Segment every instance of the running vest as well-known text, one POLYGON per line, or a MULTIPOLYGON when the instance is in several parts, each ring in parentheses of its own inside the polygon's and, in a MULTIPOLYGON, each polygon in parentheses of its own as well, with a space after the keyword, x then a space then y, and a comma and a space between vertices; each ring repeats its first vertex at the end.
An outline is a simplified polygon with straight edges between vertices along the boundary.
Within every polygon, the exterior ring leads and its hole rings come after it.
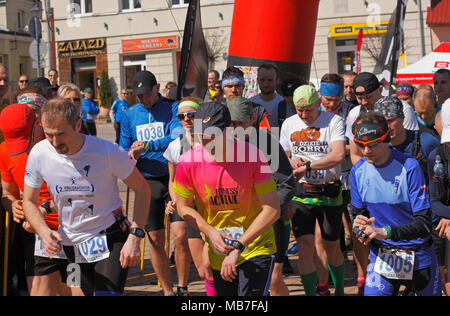
POLYGON ((427 158, 425 154, 423 152, 421 143, 420 136, 421 135, 419 131, 415 131, 412 147, 411 154, 411 156, 417 160, 422 170, 427 184, 428 184, 429 180, 428 179, 428 173, 427 158))

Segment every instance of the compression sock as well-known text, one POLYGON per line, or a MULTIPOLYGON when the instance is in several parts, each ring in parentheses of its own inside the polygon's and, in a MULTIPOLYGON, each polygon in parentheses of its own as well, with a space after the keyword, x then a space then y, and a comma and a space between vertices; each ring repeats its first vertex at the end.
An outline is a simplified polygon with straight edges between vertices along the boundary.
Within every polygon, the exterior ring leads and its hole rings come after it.
POLYGON ((304 287, 306 296, 316 296, 317 278, 317 271, 315 271, 309 274, 300 274, 300 277, 304 287))
POLYGON ((209 279, 210 278, 205 278, 205 288, 207 296, 217 296, 215 288, 214 280, 213 278, 209 279))
POLYGON ((344 287, 345 267, 345 263, 344 261, 341 265, 337 267, 329 265, 328 266, 330 273, 332 279, 335 287, 335 296, 344 296, 344 287))

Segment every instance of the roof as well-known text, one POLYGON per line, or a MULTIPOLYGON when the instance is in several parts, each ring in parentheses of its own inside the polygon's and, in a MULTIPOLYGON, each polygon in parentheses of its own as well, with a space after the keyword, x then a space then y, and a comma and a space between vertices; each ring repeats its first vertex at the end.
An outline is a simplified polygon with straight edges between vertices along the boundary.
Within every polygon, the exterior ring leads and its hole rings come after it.
POLYGON ((428 7, 427 10, 427 18, 426 23, 429 25, 450 25, 450 0, 442 0, 433 7, 428 7))

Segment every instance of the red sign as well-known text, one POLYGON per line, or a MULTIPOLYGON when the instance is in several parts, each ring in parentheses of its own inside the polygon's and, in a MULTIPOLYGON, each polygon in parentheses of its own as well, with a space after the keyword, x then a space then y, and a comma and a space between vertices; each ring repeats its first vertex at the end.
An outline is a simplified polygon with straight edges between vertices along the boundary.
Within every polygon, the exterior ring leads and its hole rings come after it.
POLYGON ((436 61, 434 67, 435 68, 445 68, 443 69, 449 68, 450 64, 450 62, 446 61, 436 61))
POLYGON ((178 36, 167 36, 165 37, 158 37, 141 39, 125 40, 122 41, 122 52, 130 52, 155 50, 168 49, 178 48, 178 36))

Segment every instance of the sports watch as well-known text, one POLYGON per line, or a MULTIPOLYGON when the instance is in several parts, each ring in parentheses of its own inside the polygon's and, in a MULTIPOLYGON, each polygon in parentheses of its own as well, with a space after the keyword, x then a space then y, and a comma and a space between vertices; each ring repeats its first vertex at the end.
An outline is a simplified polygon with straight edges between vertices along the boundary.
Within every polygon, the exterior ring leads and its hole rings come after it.
POLYGON ((46 201, 42 203, 41 202, 40 207, 44 208, 47 214, 51 214, 53 211, 50 206, 50 202, 48 200, 44 200, 46 201))
POLYGON ((238 250, 242 253, 245 249, 245 247, 242 243, 237 240, 232 240, 230 245, 234 248, 238 250))
POLYGON ((312 168, 311 170, 311 161, 308 161, 304 163, 305 168, 306 166, 306 171, 309 172, 311 172, 312 168))
POLYGON ((143 230, 139 228, 135 227, 130 230, 130 234, 131 234, 140 238, 144 238, 145 237, 145 233, 144 230, 143 230))

